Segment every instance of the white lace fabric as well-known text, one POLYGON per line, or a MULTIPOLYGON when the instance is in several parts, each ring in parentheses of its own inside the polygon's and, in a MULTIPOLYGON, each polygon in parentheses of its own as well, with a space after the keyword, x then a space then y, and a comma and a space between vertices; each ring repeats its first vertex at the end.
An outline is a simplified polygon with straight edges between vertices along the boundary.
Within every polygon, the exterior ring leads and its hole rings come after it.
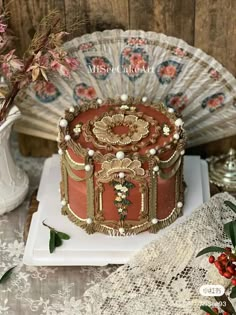
POLYGON ((85 293, 81 302, 81 309, 79 314, 99 314, 106 315, 117 314, 128 315, 132 314, 153 315, 178 315, 205 314, 200 309, 201 305, 217 306, 217 302, 212 298, 205 298, 199 294, 199 289, 201 285, 208 284, 221 284, 228 288, 230 282, 219 275, 214 265, 209 265, 207 255, 196 258, 197 253, 204 248, 208 246, 227 246, 228 242, 225 238, 223 231, 223 224, 234 218, 235 214, 229 208, 224 205, 224 200, 230 200, 235 203, 235 199, 227 193, 215 195, 209 202, 195 210, 191 216, 176 226, 166 229, 166 233, 157 241, 153 241, 133 257, 129 263, 119 268, 107 278, 100 283, 92 287, 85 293))

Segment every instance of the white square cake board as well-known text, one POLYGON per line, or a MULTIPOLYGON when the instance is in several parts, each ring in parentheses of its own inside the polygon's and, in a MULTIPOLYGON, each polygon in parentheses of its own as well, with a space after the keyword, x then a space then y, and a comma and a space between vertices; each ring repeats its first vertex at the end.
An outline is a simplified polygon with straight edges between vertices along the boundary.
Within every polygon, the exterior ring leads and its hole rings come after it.
POLYGON ((209 183, 207 163, 198 156, 185 156, 184 167, 184 177, 187 184, 187 188, 185 192, 185 204, 183 210, 183 216, 179 218, 171 225, 155 234, 146 232, 130 236, 111 236, 98 233, 88 235, 85 231, 74 224, 65 216, 60 213, 61 210, 59 188, 60 176, 60 164, 58 155, 55 155, 45 161, 37 198, 39 202, 39 207, 37 212, 33 215, 26 246, 23 261, 25 265, 44 266, 72 266, 87 265, 100 266, 110 264, 124 264, 138 251, 147 244, 157 239, 178 223, 183 221, 192 211, 210 198, 209 183), (49 254, 49 229, 41 224, 44 219, 48 225, 53 227, 57 230, 62 231, 70 235, 70 240, 64 241, 62 246, 57 248, 54 253, 49 254))

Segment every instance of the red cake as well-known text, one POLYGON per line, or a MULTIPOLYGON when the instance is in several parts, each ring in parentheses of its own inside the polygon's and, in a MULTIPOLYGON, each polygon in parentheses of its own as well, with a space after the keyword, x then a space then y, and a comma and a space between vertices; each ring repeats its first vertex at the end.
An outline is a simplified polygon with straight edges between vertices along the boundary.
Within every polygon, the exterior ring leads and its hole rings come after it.
POLYGON ((162 104, 152 104, 143 99, 135 99, 122 95, 120 100, 98 100, 86 103, 78 107, 73 107, 66 111, 65 116, 59 123, 59 153, 61 157, 62 180, 61 185, 62 213, 67 215, 69 219, 89 233, 100 232, 113 235, 123 235, 136 234, 147 230, 155 232, 173 222, 181 213, 183 205, 183 159, 185 142, 182 119, 176 116, 172 108, 168 108, 162 104))

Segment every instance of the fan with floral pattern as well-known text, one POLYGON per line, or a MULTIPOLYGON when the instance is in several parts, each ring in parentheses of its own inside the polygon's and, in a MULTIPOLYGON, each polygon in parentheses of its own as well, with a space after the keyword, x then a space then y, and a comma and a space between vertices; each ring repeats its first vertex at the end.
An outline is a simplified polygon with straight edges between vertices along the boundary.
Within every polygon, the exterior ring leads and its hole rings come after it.
POLYGON ((146 100, 150 102, 161 102, 173 109, 183 116, 188 138, 188 146, 193 146, 229 136, 236 133, 235 123, 236 119, 236 79, 216 60, 199 49, 192 47, 182 40, 157 33, 131 30, 127 31, 117 30, 112 30, 85 35, 67 42, 65 46, 71 56, 78 58, 80 65, 77 71, 73 72, 70 78, 51 77, 49 82, 40 83, 30 87, 25 93, 20 96, 16 102, 23 115, 22 121, 18 124, 17 129, 22 132, 55 140, 57 136, 57 125, 59 117, 63 115, 65 108, 78 105, 82 106, 87 101, 97 99, 98 101, 110 98, 117 98, 125 94, 129 96, 146 100))

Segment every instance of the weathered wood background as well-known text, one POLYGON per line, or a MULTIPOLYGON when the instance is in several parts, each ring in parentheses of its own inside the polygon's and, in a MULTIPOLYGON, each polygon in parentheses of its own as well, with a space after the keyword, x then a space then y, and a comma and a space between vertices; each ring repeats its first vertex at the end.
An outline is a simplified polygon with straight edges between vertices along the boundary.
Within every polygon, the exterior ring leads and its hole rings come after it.
MULTIPOLYGON (((0 4, 8 4, 10 9, 11 17, 10 23, 12 28, 19 39, 18 44, 18 50, 22 53, 27 46, 41 18, 46 15, 49 10, 57 8, 61 13, 61 18, 67 23, 72 20, 75 16, 79 16, 86 21, 76 35, 80 35, 84 33, 113 28, 150 30, 163 33, 181 38, 190 44, 203 49, 207 53, 213 56, 236 76, 236 24, 235 20, 236 10, 236 0, 0 0, 0 4)), ((46 155, 51 153, 56 148, 55 144, 43 140, 40 144, 40 140, 36 141, 28 136, 21 136, 20 141, 21 151, 26 154, 41 155, 46 155)), ((236 148, 236 137, 231 137, 226 140, 194 149, 193 153, 210 154, 214 154, 226 151, 232 145, 236 148)))

